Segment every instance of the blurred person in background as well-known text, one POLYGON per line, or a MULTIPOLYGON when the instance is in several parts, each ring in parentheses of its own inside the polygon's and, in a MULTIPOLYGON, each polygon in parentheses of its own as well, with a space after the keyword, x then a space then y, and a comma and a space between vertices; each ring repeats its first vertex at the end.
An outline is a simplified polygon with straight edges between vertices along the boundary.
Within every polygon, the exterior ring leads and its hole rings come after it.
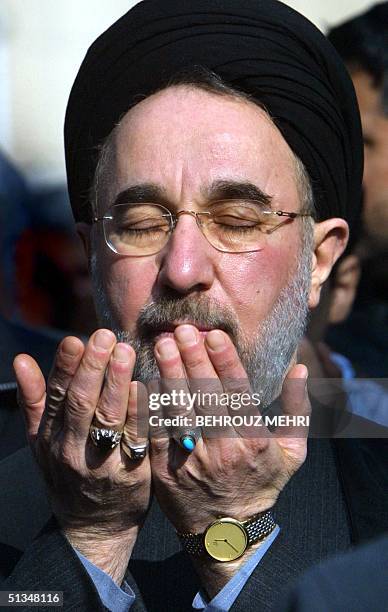
MULTIPOLYGON (((91 288, 87 272, 87 264, 80 241, 73 228, 71 212, 65 184, 52 187, 38 185, 35 176, 28 182, 20 170, 1 148, 0 151, 0 459, 26 444, 24 425, 15 398, 16 381, 12 364, 15 355, 21 352, 28 353, 40 362, 44 376, 48 376, 57 346, 66 331, 84 335, 91 333, 96 327, 94 310, 91 297, 91 288)), ((6 42, 3 12, 0 21, 0 46, 6 42)), ((7 85, 2 82, 2 91, 7 85)))
POLYGON ((30 197, 30 192, 22 175, 4 153, 0 150, 0 272, 0 283, 1 295, 0 310, 3 316, 12 317, 15 304, 16 294, 14 266, 15 258, 15 248, 17 240, 28 224, 28 201, 30 197))
POLYGON ((365 161, 363 184, 364 199, 363 214, 363 234, 355 250, 361 261, 362 272, 353 310, 346 322, 333 326, 327 337, 331 347, 348 358, 357 375, 371 377, 388 377, 388 165, 388 2, 383 2, 360 15, 330 30, 327 36, 344 60, 352 77, 360 109, 363 130, 365 161))
POLYGON ((349 611, 354 612, 365 612, 365 610, 382 611, 388 610, 388 582, 387 578, 388 558, 388 535, 342 555, 330 559, 308 570, 293 588, 287 597, 275 609, 282 612, 339 612, 349 611))
POLYGON ((15 271, 15 257, 17 241, 29 225, 28 204, 31 194, 23 177, 7 157, 0 151, 0 290, 1 294, 0 307, 0 364, 0 459, 26 444, 25 428, 21 414, 18 409, 14 392, 16 385, 12 364, 14 356, 21 351, 27 352, 42 361, 42 371, 47 376, 60 337, 36 330, 16 320, 17 304, 17 283, 15 271), (8 434, 11 429, 14 435, 8 434))
POLYGON ((347 319, 352 311, 359 284, 361 273, 361 260, 357 248, 363 235, 362 221, 360 217, 354 221, 346 250, 336 263, 330 276, 322 288, 320 302, 316 308, 310 312, 309 321, 305 335, 299 347, 299 360, 307 366, 310 374, 308 383, 310 394, 326 404, 331 405, 344 402, 344 391, 346 395, 346 407, 348 411, 386 426, 388 425, 388 387, 384 379, 372 380, 356 377, 356 371, 351 361, 344 354, 337 352, 324 341, 330 326, 341 326, 347 319))
POLYGON ((13 380, 12 359, 15 354, 23 350, 43 359, 43 368, 46 358, 48 369, 54 351, 47 351, 47 342, 57 344, 67 330, 84 336, 91 333, 96 327, 86 260, 81 243, 73 228, 72 219, 66 188, 61 186, 34 188, 27 183, 22 174, 4 154, 0 152, 0 285, 1 292, 0 311, 0 348, 3 359, 0 383, 13 380))
POLYGON ((35 327, 69 331, 86 336, 94 331, 96 324, 86 258, 79 238, 74 230, 68 198, 65 187, 59 186, 38 191, 32 195, 30 206, 30 224, 21 234, 16 245, 15 258, 15 273, 18 281, 16 299, 19 316, 22 320, 35 327))
MULTIPOLYGON (((0 384, 13 380, 12 359, 17 352, 24 350, 42 359, 44 373, 47 352, 51 354, 46 363, 51 364, 52 351, 46 350, 54 338, 56 345, 66 331, 85 336, 93 332, 96 327, 96 319, 91 294, 91 284, 88 278, 87 263, 81 243, 74 229, 66 185, 63 180, 47 181, 49 174, 47 167, 31 166, 36 169, 26 177, 14 161, 5 151, 6 143, 2 141, 0 151, 0 346, 2 361, 0 372, 0 384)), ((7 73, 13 62, 12 38, 9 17, 9 7, 5 6, 0 15, 0 70, 4 71, 1 92, 6 94, 1 99, 1 122, 6 125, 11 123, 7 110, 7 93, 13 78, 7 73)), ((27 130, 17 121, 15 125, 19 146, 28 149, 30 144, 27 130)), ((36 88, 36 84, 27 79, 24 84, 26 88, 23 97, 27 99, 36 88)), ((15 11, 15 29, 20 30, 15 11)), ((41 129, 41 125, 36 124, 36 135, 41 129)))
POLYGON ((88 334, 96 327, 86 260, 80 240, 73 229, 70 208, 65 188, 33 190, 13 163, 0 151, 0 364, 0 459, 26 444, 24 423, 16 402, 14 392, 16 384, 12 361, 19 352, 28 353, 41 363, 43 375, 48 376, 58 343, 67 331, 83 335, 88 334))
POLYGON ((359 257, 355 254, 351 252, 344 255, 334 268, 332 274, 326 282, 322 290, 320 303, 316 309, 311 312, 305 336, 299 346, 298 357, 299 361, 307 366, 310 374, 308 386, 310 393, 313 397, 330 405, 344 402, 344 391, 346 395, 346 407, 349 412, 359 415, 386 426, 388 425, 388 390, 385 380, 371 380, 357 377, 354 368, 350 360, 343 355, 332 350, 330 346, 324 342, 327 331, 330 325, 337 325, 346 320, 350 313, 353 305, 359 282, 361 270, 359 257))

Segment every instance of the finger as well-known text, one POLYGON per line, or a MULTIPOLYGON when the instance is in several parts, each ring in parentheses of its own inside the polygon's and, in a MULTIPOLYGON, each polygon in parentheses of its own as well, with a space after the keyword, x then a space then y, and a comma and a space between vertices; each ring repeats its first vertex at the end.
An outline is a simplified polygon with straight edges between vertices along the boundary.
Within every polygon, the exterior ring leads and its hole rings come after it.
POLYGON ((122 429, 126 420, 129 394, 131 379, 136 357, 135 352, 132 347, 124 343, 119 343, 115 346, 109 362, 104 387, 96 409, 94 419, 98 424, 108 428, 120 430, 122 429))
MULTIPOLYGON (((161 376, 159 387, 159 394, 160 408, 152 415, 154 420, 159 416, 158 424, 151 429, 152 437, 159 450, 167 450, 169 443, 168 436, 173 438, 179 443, 185 429, 194 427, 195 415, 194 404, 191 400, 190 390, 180 352, 175 338, 164 338, 155 344, 155 356, 161 376), (188 425, 183 426, 182 419, 185 419, 188 425)), ((153 404, 155 406, 158 394, 152 394, 153 404)))
POLYGON ((181 325, 176 328, 174 334, 188 380, 187 381, 192 394, 197 394, 196 409, 197 414, 201 413, 201 407, 210 408, 206 403, 204 407, 200 399, 206 394, 220 394, 224 390, 210 359, 203 340, 198 330, 193 325, 181 325))
POLYGON ((308 431, 308 418, 311 413, 311 408, 307 390, 307 382, 308 372, 307 367, 301 364, 297 364, 291 368, 284 381, 281 394, 282 416, 286 417, 285 426, 279 427, 276 432, 276 435, 299 438, 303 438, 307 437, 308 431))
POLYGON ((133 457, 131 457, 131 451, 130 447, 134 449, 143 447, 148 448, 149 424, 148 396, 147 389, 143 384, 137 381, 132 381, 130 385, 129 399, 128 400, 126 421, 124 427, 121 443, 122 450, 133 462, 133 457))
POLYGON ((174 333, 188 379, 188 382, 193 398, 196 394, 195 412, 197 416, 196 423, 201 423, 201 419, 205 419, 202 431, 204 438, 211 437, 228 436, 233 433, 233 429, 224 419, 228 414, 228 402, 223 386, 210 358, 203 339, 198 330, 193 325, 183 325, 176 328, 174 333))
POLYGON ((206 348, 215 370, 217 374, 222 381, 224 385, 234 381, 243 381, 247 380, 247 376, 236 349, 228 335, 223 330, 212 330, 207 335, 205 341, 206 348))
POLYGON ((252 409, 252 414, 257 414, 257 406, 255 406, 249 401, 251 392, 250 383, 237 351, 230 338, 226 333, 220 330, 213 330, 207 334, 205 342, 206 348, 213 365, 223 385, 224 392, 229 394, 230 398, 229 408, 231 412, 244 408, 244 414, 249 414, 252 409), (244 395, 244 403, 239 402, 239 396, 244 395))
POLYGON ((217 374, 210 360, 204 345, 203 339, 197 329, 192 325, 179 325, 174 332, 174 336, 182 359, 189 383, 191 379, 202 381, 209 379, 218 379, 217 374))
POLYGON ((46 386, 44 377, 38 365, 34 359, 28 355, 24 354, 20 354, 15 359, 13 363, 18 386, 18 396, 19 402, 22 408, 26 424, 27 434, 31 441, 37 436, 38 430, 45 407, 46 393, 46 386))
POLYGON ((66 441, 78 443, 82 441, 86 442, 91 424, 100 396, 104 380, 106 369, 109 363, 110 357, 116 343, 115 335, 110 331, 105 329, 99 329, 92 335, 85 349, 82 359, 75 375, 68 388, 64 417, 64 437, 66 441))
POLYGON ((222 383, 224 391, 229 396, 228 407, 228 413, 232 417, 233 428, 237 435, 241 437, 255 437, 262 434, 262 429, 250 425, 256 421, 259 413, 260 401, 257 393, 253 399, 249 380, 236 349, 229 336, 224 332, 220 330, 213 330, 206 335, 205 345, 210 358, 215 369, 222 383))
POLYGON ((180 380, 185 379, 185 373, 179 350, 176 341, 172 338, 168 337, 160 339, 155 345, 154 352, 161 376, 163 379, 180 380))
MULTIPOLYGON (((161 376, 160 387, 161 392, 164 396, 163 402, 161 396, 161 406, 164 417, 168 418, 172 418, 185 412, 189 404, 188 400, 190 393, 180 352, 174 338, 163 338, 155 344, 155 356, 161 376)), ((191 416, 195 414, 193 409, 188 410, 191 416)))
POLYGON ((75 337, 69 337, 65 338, 59 345, 54 363, 48 379, 47 388, 46 406, 41 423, 40 434, 47 439, 51 434, 54 428, 60 428, 63 424, 63 411, 68 388, 77 370, 84 351, 84 346, 81 340, 75 337))

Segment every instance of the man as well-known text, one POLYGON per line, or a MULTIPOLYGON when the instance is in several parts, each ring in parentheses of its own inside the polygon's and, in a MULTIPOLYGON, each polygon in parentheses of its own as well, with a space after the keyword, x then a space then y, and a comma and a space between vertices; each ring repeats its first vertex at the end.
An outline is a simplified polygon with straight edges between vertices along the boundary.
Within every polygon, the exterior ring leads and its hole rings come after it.
POLYGON ((381 379, 377 381, 361 378, 357 378, 352 364, 344 355, 331 351, 329 346, 324 342, 329 326, 343 322, 349 315, 352 308, 360 276, 360 260, 349 248, 349 242, 347 248, 350 253, 341 257, 322 290, 319 305, 311 314, 306 333, 298 349, 298 360, 308 368, 310 381, 309 392, 313 391, 315 380, 319 379, 319 388, 324 377, 327 381, 326 397, 330 397, 329 388, 334 378, 333 393, 336 399, 340 399, 342 407, 344 397, 338 395, 338 388, 341 380, 343 390, 347 395, 346 407, 349 411, 386 426, 388 422, 388 390, 381 379))
POLYGON ((362 274, 353 311, 347 322, 332 329, 328 338, 330 344, 337 350, 350 358, 359 376, 386 377, 388 372, 387 278, 388 246, 388 39, 388 2, 383 2, 330 30, 328 37, 347 65, 355 87, 361 116, 364 141, 365 164, 363 182, 364 201, 363 212, 364 235, 356 248, 362 264, 362 274))
MULTIPOLYGON (((65 129, 69 189, 75 217, 89 255, 101 325, 85 348, 77 338, 67 338, 61 343, 47 389, 37 363, 23 355, 15 363, 29 437, 48 486, 54 519, 25 551, 2 589, 63 590, 66 609, 91 610, 182 610, 194 608, 210 610, 269 610, 279 590, 307 566, 358 541, 384 530, 385 501, 378 486, 368 487, 370 468, 382 479, 377 449, 350 441, 334 448, 329 440, 312 441, 306 457, 305 429, 288 428, 276 436, 263 429, 256 435, 248 426, 228 424, 215 436, 207 429, 175 428, 170 439, 152 429, 148 453, 148 411, 155 386, 168 395, 163 417, 230 417, 232 406, 172 404, 173 391, 210 391, 231 398, 235 390, 259 399, 264 417, 279 394, 284 416, 307 417, 306 369, 295 361, 296 349, 304 329, 307 307, 317 306, 321 287, 348 240, 348 223, 357 207, 361 179, 360 128, 353 92, 344 68, 322 35, 297 13, 280 3, 245 0, 159 2, 149 0, 136 6, 95 42, 84 62, 70 96, 65 129), (354 477, 373 503, 365 509, 351 485, 354 477)), ((32 479, 26 452, 8 461, 0 479, 32 479)), ((33 534, 23 527, 5 544, 24 548, 33 534)), ((12 499, 3 513, 12 516, 12 499)), ((42 505, 42 525, 48 508, 42 505)))
POLYGON ((22 415, 17 405, 15 394, 16 386, 15 373, 12 366, 13 360, 17 354, 23 351, 27 351, 39 362, 44 374, 48 375, 61 334, 53 332, 43 332, 21 324, 9 321, 0 314, 0 357, 1 361, 0 380, 0 459, 22 447, 27 443, 22 415))
POLYGON ((329 610, 350 610, 354 612, 363 612, 367 609, 376 610, 383 610, 387 608, 388 589, 387 572, 383 570, 388 567, 388 537, 383 537, 367 545, 362 546, 350 552, 333 559, 326 561, 320 565, 309 570, 301 579, 285 601, 278 605, 287 612, 308 612, 312 609, 311 602, 314 601, 314 611, 319 612, 325 612, 329 610))

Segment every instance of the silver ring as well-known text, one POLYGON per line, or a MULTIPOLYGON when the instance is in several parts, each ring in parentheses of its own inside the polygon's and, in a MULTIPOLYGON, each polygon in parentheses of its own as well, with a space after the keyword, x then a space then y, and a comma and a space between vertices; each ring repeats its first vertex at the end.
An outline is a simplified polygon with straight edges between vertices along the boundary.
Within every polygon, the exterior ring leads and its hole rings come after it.
POLYGON ((137 445, 132 445, 123 440, 122 445, 123 450, 131 460, 139 461, 146 457, 149 445, 148 441, 145 443, 137 445))
POLYGON ((107 451, 115 448, 120 442, 122 436, 122 432, 112 428, 100 427, 91 424, 89 432, 90 437, 95 446, 101 450, 107 451))

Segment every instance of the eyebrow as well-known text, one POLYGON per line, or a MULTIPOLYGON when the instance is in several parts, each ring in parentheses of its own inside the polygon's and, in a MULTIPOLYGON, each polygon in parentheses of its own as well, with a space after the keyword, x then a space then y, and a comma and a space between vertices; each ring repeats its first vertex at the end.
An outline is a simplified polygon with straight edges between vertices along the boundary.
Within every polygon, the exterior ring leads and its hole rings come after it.
MULTIPOLYGON (((235 180, 217 180, 211 184, 211 186, 202 190, 202 195, 208 204, 220 200, 225 200, 242 199, 253 200, 265 207, 271 207, 272 197, 263 191, 253 183, 235 180)), ((114 205, 119 204, 153 202, 165 205, 167 207, 171 207, 171 202, 166 195, 166 190, 154 183, 143 183, 128 187, 118 193, 112 204, 114 205)))
POLYGON ((239 181, 235 180, 220 180, 214 182, 208 190, 203 194, 207 196, 206 199, 210 201, 223 200, 244 199, 256 201, 262 205, 267 207, 271 206, 272 197, 263 191, 256 185, 250 182, 239 181))
POLYGON ((123 204, 130 202, 136 203, 151 202, 167 204, 168 200, 165 194, 165 190, 153 183, 144 183, 131 186, 118 193, 112 205, 123 204))

